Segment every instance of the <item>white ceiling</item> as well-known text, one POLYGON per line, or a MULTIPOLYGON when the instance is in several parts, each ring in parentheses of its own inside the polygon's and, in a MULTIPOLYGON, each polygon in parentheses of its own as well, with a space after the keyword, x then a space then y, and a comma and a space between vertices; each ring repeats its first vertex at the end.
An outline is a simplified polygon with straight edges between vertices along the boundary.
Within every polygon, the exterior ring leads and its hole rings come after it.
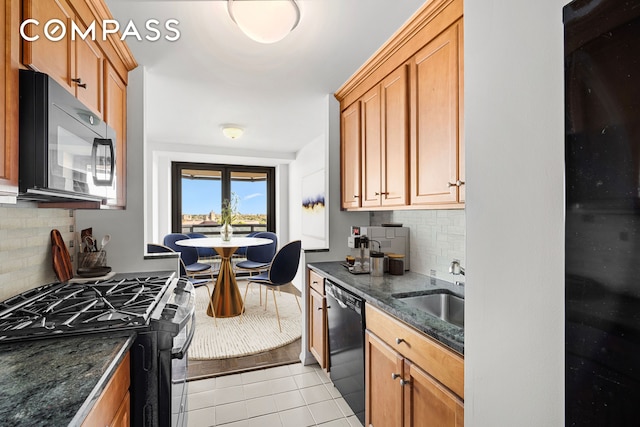
POLYGON ((297 28, 283 40, 271 45, 260 44, 247 38, 228 17, 226 0, 167 1, 133 0, 105 0, 114 16, 124 26, 131 18, 143 37, 147 34, 144 23, 152 17, 162 22, 172 18, 179 20, 180 39, 174 42, 163 40, 152 42, 128 37, 127 41, 140 66, 146 67, 146 112, 148 139, 153 142, 242 148, 248 153, 254 150, 278 153, 293 153, 326 131, 327 94, 332 94, 423 4, 425 0, 297 0, 301 10, 301 20, 297 28), (235 123, 246 129, 243 138, 232 142, 221 135, 220 126, 225 123, 235 123))

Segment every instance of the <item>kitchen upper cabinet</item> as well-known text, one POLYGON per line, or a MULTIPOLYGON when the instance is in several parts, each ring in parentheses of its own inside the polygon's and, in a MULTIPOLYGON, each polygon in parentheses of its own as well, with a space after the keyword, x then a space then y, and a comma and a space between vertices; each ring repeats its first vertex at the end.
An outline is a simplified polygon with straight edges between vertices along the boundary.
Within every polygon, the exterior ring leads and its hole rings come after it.
POLYGON ((19 96, 18 92, 19 58, 19 36, 15 29, 19 27, 20 13, 20 5, 19 0, 6 0, 0 11, 0 20, 3 30, 3 41, 0 46, 0 100, 0 196, 16 197, 18 190, 18 108, 19 96))
POLYGON ((342 207, 346 209, 360 207, 361 184, 361 157, 360 155, 361 147, 360 103, 356 102, 341 113, 341 175, 342 207))
POLYGON ((427 3, 334 94, 341 104, 342 118, 342 155, 349 154, 350 158, 343 158, 343 208, 353 210, 420 208, 464 208, 464 194, 463 78, 463 0, 434 0, 427 3), (361 194, 351 191, 357 178, 344 174, 345 163, 354 169, 360 167, 361 194), (357 165, 353 145, 357 137, 361 138, 361 164, 357 165), (361 109, 359 122, 352 116, 356 109, 361 109), (346 120, 347 113, 352 120, 346 120))
POLYGON ((378 309, 366 305, 367 330, 365 334, 365 420, 367 426, 402 426, 407 427, 426 426, 460 427, 464 425, 464 363, 461 356, 432 339, 378 309))
POLYGON ((413 61, 413 86, 412 91, 415 95, 413 108, 415 128, 415 135, 411 142, 411 204, 416 205, 427 204, 456 203, 464 200, 460 195, 460 188, 465 184, 460 173, 460 149, 459 125, 461 92, 459 86, 461 70, 459 47, 461 42, 460 23, 456 23, 429 43, 415 55, 413 61))
POLYGON ((374 206, 379 206, 381 198, 381 144, 382 140, 381 117, 381 106, 380 87, 376 86, 362 97, 361 101, 362 150, 361 165, 362 199, 361 206, 365 207, 374 206))
POLYGON ((24 19, 36 19, 40 25, 31 24, 26 26, 25 31, 29 37, 38 37, 36 41, 23 40, 23 64, 35 70, 48 74, 91 109, 101 118, 103 117, 102 88, 103 56, 96 42, 89 37, 84 40, 77 36, 73 41, 71 35, 71 24, 72 20, 83 32, 87 29, 76 14, 71 4, 63 0, 23 0, 23 11, 24 19), (44 35, 47 28, 50 35, 67 32, 60 41, 54 41, 44 35), (58 28, 56 33, 55 24, 46 27, 53 20, 58 20, 64 24, 64 29, 58 28))
POLYGON ((109 61, 105 61, 104 80, 104 103, 105 121, 115 130, 116 136, 116 195, 115 202, 111 202, 114 207, 126 207, 126 184, 127 146, 126 142, 127 138, 127 86, 113 66, 109 61))
POLYGON ((309 350, 315 358, 321 368, 328 370, 328 351, 327 338, 328 334, 327 325, 327 311, 326 298, 324 292, 324 278, 316 273, 312 270, 308 269, 309 313, 309 329, 308 333, 309 341, 309 350))
POLYGON ((408 160, 408 122, 409 108, 408 101, 407 68, 403 65, 387 77, 381 84, 382 109, 381 114, 382 118, 381 171, 381 206, 402 206, 407 204, 408 160))
POLYGON ((401 66, 378 85, 365 94, 361 99, 362 117, 362 186, 363 190, 362 207, 391 206, 401 206, 406 204, 407 182, 408 103, 407 92, 407 74, 405 66, 401 66))

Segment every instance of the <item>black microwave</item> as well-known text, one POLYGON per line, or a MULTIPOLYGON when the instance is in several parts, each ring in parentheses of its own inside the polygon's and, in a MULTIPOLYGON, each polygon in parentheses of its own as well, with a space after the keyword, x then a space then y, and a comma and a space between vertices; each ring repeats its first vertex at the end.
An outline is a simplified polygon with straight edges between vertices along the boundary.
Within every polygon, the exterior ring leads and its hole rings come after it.
POLYGON ((105 204, 116 199, 116 132, 87 107, 48 75, 30 70, 20 70, 19 109, 19 198, 43 202, 84 201, 92 201, 105 204))

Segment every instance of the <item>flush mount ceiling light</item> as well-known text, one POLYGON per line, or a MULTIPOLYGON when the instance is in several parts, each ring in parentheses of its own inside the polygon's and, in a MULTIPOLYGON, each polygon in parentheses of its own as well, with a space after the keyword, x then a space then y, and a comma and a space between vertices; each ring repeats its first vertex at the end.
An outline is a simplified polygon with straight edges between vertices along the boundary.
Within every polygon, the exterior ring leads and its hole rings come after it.
POLYGON ((266 44, 274 43, 280 41, 292 31, 298 24, 300 20, 300 11, 298 6, 294 0, 228 0, 228 12, 231 18, 246 35, 255 41, 266 44))
POLYGON ((244 132, 243 129, 235 125, 225 125, 223 126, 222 127, 222 133, 228 138, 234 140, 240 138, 244 132))

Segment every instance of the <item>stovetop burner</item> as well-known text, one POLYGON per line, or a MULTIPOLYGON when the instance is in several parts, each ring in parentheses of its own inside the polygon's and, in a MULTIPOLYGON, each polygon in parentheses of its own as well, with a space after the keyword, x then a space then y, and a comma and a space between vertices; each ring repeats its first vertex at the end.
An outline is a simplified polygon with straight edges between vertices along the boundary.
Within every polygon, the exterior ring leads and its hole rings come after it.
POLYGON ((141 328, 147 326, 152 312, 171 282, 172 277, 139 277, 82 284, 72 283, 53 283, 32 289, 0 303, 0 342, 24 339, 44 338, 56 334, 77 334, 101 331, 108 331, 141 328))

